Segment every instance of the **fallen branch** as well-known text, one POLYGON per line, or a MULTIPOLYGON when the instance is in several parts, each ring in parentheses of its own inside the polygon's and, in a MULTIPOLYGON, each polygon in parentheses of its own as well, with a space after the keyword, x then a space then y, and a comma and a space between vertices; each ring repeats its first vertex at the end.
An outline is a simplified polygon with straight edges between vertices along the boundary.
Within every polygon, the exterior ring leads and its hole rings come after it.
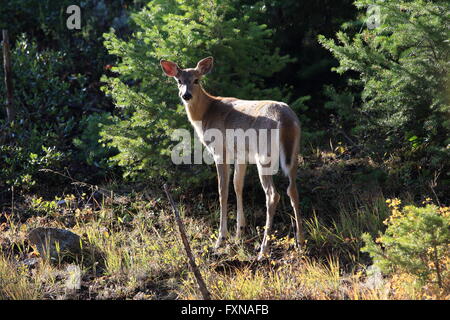
POLYGON ((191 267, 198 284, 199 288, 204 300, 211 300, 211 295, 207 288, 205 283, 197 266, 190 247, 186 234, 184 226, 179 213, 171 196, 169 192, 166 184, 164 184, 164 190, 174 211, 175 219, 178 225, 179 230, 182 241, 191 267))

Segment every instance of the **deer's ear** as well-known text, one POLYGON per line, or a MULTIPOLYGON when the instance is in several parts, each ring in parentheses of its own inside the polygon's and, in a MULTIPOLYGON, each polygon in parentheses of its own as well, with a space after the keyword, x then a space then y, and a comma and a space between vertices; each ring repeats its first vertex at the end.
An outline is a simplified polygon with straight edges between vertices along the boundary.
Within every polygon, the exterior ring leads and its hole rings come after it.
POLYGON ((176 77, 178 74, 180 69, 176 63, 170 61, 164 60, 160 60, 160 63, 163 70, 166 75, 172 77, 176 77))
POLYGON ((196 67, 197 71, 199 71, 201 75, 204 75, 208 73, 212 70, 213 64, 213 57, 208 57, 199 61, 196 67))

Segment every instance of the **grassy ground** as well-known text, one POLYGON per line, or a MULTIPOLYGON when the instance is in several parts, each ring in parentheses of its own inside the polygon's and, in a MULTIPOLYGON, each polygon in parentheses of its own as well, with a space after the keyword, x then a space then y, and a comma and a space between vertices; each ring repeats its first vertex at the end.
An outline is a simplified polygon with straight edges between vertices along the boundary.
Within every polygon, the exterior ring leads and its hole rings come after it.
MULTIPOLYGON (((246 200, 245 209, 249 224, 245 241, 237 241, 231 237, 225 247, 216 252, 211 251, 217 232, 219 209, 215 196, 194 195, 189 199, 177 197, 190 242, 206 283, 214 299, 412 299, 435 298, 439 297, 414 283, 414 279, 401 275, 385 277, 372 267, 370 259, 359 251, 362 245, 360 237, 363 232, 369 232, 375 236, 383 227, 383 222, 390 213, 377 183, 370 184, 362 178, 359 190, 356 175, 361 175, 361 166, 371 166, 366 162, 335 160, 319 167, 311 164, 300 171, 299 182, 305 215, 304 223, 307 241, 305 250, 299 252, 294 246, 292 220, 289 203, 284 196, 277 211, 270 261, 255 262, 262 235, 264 219, 264 204, 256 201, 262 194, 249 183, 245 190, 246 200)), ((59 198, 47 200, 34 196, 28 196, 11 212, 4 212, 0 217, 0 299, 197 299, 201 297, 189 267, 169 204, 160 191, 118 194, 104 192, 100 198, 97 193, 61 195, 65 200, 65 205, 58 205, 59 198), (57 261, 49 261, 40 257, 27 241, 27 232, 38 226, 66 228, 81 236, 83 240, 82 255, 72 260, 62 257, 57 261)), ((235 207, 231 197, 230 214, 230 231, 235 225, 235 207)))

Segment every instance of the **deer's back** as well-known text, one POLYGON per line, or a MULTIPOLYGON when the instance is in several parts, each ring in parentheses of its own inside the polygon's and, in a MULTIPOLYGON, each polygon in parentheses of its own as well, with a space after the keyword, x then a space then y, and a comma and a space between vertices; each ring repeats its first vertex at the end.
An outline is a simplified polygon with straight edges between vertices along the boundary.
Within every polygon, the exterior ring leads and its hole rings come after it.
POLYGON ((242 100, 234 98, 216 98, 211 104, 203 120, 203 130, 211 128, 215 128, 220 130, 233 129, 241 129, 246 130, 251 128, 256 129, 275 129, 280 127, 279 124, 285 127, 295 126, 300 128, 300 123, 296 115, 288 105, 282 102, 266 100, 259 101, 257 100, 242 100))

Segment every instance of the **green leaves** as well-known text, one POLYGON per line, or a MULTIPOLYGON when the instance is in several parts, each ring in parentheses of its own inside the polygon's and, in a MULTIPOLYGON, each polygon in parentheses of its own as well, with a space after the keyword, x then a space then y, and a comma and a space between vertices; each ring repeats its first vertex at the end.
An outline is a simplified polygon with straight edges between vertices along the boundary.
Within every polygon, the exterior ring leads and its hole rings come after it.
MULTIPOLYGON (((15 121, 2 134, 6 140, 0 151, 0 186, 12 186, 27 188, 33 186, 39 174, 40 169, 48 168, 57 169, 70 157, 70 144, 73 136, 79 129, 77 120, 80 116, 80 111, 86 100, 87 94, 82 90, 78 90, 76 86, 84 86, 85 77, 79 74, 67 74, 64 61, 65 57, 64 53, 48 50, 39 51, 36 42, 28 40, 23 34, 15 44, 15 49, 11 52, 13 64, 12 68, 14 75, 14 102, 17 112, 15 121)), ((0 85, 0 93, 5 90, 3 81, 0 85)), ((4 70, 0 67, 0 73, 1 77, 4 70)), ((4 123, 0 118, 0 128, 4 123)))

